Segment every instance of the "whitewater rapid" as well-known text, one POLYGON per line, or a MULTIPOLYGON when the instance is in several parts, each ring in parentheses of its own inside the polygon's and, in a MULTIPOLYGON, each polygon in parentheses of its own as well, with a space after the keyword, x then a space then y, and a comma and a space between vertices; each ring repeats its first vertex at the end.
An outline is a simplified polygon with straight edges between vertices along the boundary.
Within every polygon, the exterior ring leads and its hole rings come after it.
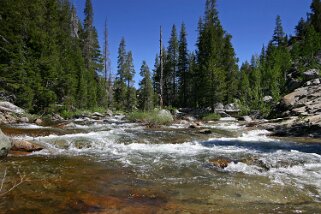
MULTIPOLYGON (((24 136, 23 139, 35 141, 43 145, 46 149, 31 155, 67 155, 71 156, 86 155, 94 157, 99 161, 113 160, 122 163, 124 167, 133 167, 142 173, 156 174, 167 168, 178 171, 182 166, 193 168, 194 177, 209 176, 210 170, 216 169, 209 165, 209 159, 216 158, 227 158, 233 161, 224 169, 218 170, 229 173, 242 173, 249 176, 260 176, 268 178, 272 183, 280 185, 290 184, 300 189, 312 186, 316 188, 318 193, 310 193, 316 198, 320 198, 321 190, 321 149, 320 144, 314 145, 309 145, 287 142, 269 137, 269 132, 265 130, 248 130, 234 122, 211 125, 207 128, 235 131, 243 130, 240 135, 235 137, 209 137, 207 141, 193 140, 180 143, 172 143, 170 138, 175 138, 175 131, 183 128, 172 126, 172 130, 147 130, 139 124, 131 123, 120 123, 113 121, 108 124, 95 123, 88 125, 71 124, 70 128, 85 130, 88 132, 62 135, 51 135, 43 137, 36 137, 24 136), (248 163, 240 161, 249 157, 256 160, 248 163), (81 148, 76 144, 80 141, 86 145, 81 148)), ((170 176, 165 179, 179 180, 184 178, 176 176, 170 176)))

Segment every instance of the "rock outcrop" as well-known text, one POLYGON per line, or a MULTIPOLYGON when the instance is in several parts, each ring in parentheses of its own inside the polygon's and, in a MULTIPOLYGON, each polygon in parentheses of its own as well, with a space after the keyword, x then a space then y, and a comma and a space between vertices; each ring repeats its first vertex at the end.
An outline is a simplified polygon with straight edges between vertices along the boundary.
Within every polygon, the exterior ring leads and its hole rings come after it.
POLYGON ((0 102, 0 111, 5 112, 11 112, 17 114, 23 114, 24 112, 24 110, 9 102, 0 102))
POLYGON ((311 69, 302 73, 295 71, 288 75, 287 88, 293 90, 282 98, 280 103, 275 107, 273 114, 274 118, 283 118, 280 120, 274 120, 260 125, 275 133, 275 135, 282 136, 300 136, 321 137, 321 82, 320 71, 316 69, 311 69), (297 88, 293 89, 294 85, 297 88))
POLYGON ((3 133, 1 129, 0 130, 0 158, 6 157, 8 153, 12 146, 12 144, 9 138, 10 137, 8 137, 3 133))

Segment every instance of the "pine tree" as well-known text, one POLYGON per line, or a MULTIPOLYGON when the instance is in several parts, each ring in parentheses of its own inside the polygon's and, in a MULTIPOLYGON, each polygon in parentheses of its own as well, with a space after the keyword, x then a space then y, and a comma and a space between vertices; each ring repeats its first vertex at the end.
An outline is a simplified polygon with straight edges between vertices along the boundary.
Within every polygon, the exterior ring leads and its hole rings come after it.
POLYGON ((278 15, 276 19, 276 24, 274 32, 272 41, 274 45, 281 46, 285 44, 285 34, 283 30, 282 24, 281 17, 278 15))
POLYGON ((188 90, 187 95, 188 100, 187 101, 187 106, 190 107, 196 108, 197 106, 197 98, 198 84, 197 77, 198 70, 197 61, 195 53, 190 53, 188 57, 189 63, 188 61, 189 66, 188 70, 189 76, 187 80, 187 86, 188 90))
POLYGON ((127 100, 126 107, 128 111, 131 111, 132 109, 136 104, 136 99, 135 101, 136 93, 134 96, 133 91, 131 88, 133 87, 134 81, 133 79, 135 74, 135 70, 134 68, 132 52, 130 50, 126 56, 125 68, 124 77, 125 82, 127 86, 127 100))
POLYGON ((179 46, 178 42, 176 26, 174 24, 171 32, 171 36, 168 44, 167 55, 167 63, 166 67, 167 69, 164 73, 166 74, 164 78, 166 80, 168 87, 167 91, 168 90, 167 94, 169 94, 169 97, 167 103, 168 105, 172 105, 176 103, 177 101, 177 90, 178 92, 177 83, 177 71, 178 59, 178 55, 179 49, 178 51, 179 46))
POLYGON ((142 79, 139 85, 140 85, 139 94, 139 103, 140 109, 142 109, 144 111, 151 111, 153 108, 153 101, 154 103, 153 92, 152 81, 150 75, 150 71, 146 61, 143 61, 143 63, 141 67, 140 74, 142 77, 142 79))
POLYGON ((199 28, 201 28, 197 46, 198 46, 197 59, 199 67, 199 87, 198 102, 200 106, 207 107, 211 106, 213 110, 215 105, 218 102, 223 102, 225 98, 226 90, 226 72, 223 65, 224 55, 224 35, 225 33, 221 25, 216 8, 216 0, 207 0, 206 5, 204 23, 200 24, 199 28))
POLYGON ((188 77, 189 79, 188 72, 188 58, 187 41, 186 36, 187 36, 185 24, 183 23, 181 26, 180 38, 179 43, 179 51, 178 68, 179 88, 180 106, 185 107, 186 107, 187 103, 188 89, 188 77))
POLYGON ((321 1, 319 0, 313 0, 311 5, 311 9, 312 13, 310 15, 310 20, 312 25, 317 33, 321 34, 321 1))
POLYGON ((236 58, 234 49, 231 42, 232 36, 228 34, 227 34, 224 39, 223 60, 223 66, 226 72, 227 72, 226 77, 226 82, 228 86, 228 89, 226 95, 226 99, 227 103, 233 103, 236 96, 237 95, 238 81, 237 75, 238 71, 237 58, 236 58))
POLYGON ((115 102, 116 108, 121 109, 125 108, 126 92, 125 76, 126 68, 126 43, 124 38, 122 38, 118 49, 118 64, 117 69, 118 67, 117 74, 114 86, 115 100, 115 102))
POLYGON ((240 71, 240 75, 239 90, 239 96, 241 101, 244 105, 248 105, 248 104, 251 100, 251 94, 249 78, 249 73, 251 72, 251 68, 250 64, 246 61, 246 62, 242 64, 240 71))
POLYGON ((303 38, 306 32, 307 22, 302 18, 301 18, 297 26, 295 27, 296 31, 296 36, 300 38, 300 39, 304 39, 303 38))
POLYGON ((93 9, 92 5, 91 0, 86 0, 84 12, 85 16, 84 25, 84 33, 83 37, 84 43, 84 51, 83 49, 85 64, 87 69, 90 69, 91 59, 92 61, 93 42, 94 44, 93 37, 93 9))

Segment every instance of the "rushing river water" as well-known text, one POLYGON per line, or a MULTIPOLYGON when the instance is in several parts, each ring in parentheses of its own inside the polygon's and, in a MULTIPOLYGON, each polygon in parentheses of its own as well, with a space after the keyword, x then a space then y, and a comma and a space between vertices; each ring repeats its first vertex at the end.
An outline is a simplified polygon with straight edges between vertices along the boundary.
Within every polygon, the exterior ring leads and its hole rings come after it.
POLYGON ((4 188, 8 189, 20 180, 20 176, 25 176, 22 184, 0 198, 0 213, 178 213, 321 213, 321 141, 310 142, 300 139, 276 139, 268 137, 265 130, 250 130, 233 122, 221 122, 206 125, 213 131, 211 135, 202 135, 196 130, 186 128, 178 124, 163 129, 147 129, 139 124, 123 122, 120 117, 104 121, 88 123, 80 120, 63 127, 49 128, 27 125, 11 127, 3 127, 3 131, 20 139, 37 142, 47 148, 27 156, 10 156, 0 164, 0 179, 8 168, 4 188), (227 159, 233 161, 224 169, 216 167, 210 162, 214 159, 227 159))

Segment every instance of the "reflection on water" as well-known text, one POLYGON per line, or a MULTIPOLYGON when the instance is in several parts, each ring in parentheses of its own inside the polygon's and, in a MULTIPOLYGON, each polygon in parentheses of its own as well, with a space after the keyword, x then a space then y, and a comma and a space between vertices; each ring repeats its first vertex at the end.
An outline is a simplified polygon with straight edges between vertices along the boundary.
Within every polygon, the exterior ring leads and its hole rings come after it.
POLYGON ((24 183, 1 198, 0 209, 8 213, 302 213, 320 213, 321 175, 321 144, 296 143, 288 139, 274 139, 267 137, 266 131, 249 131, 235 123, 214 124, 207 127, 214 129, 211 136, 198 134, 197 130, 191 130, 176 126, 160 129, 147 130, 137 124, 125 123, 115 119, 106 123, 76 124, 68 126, 58 132, 52 132, 48 135, 21 135, 16 137, 36 141, 45 146, 46 149, 26 157, 9 157, 0 164, 0 178, 6 167, 9 170, 3 187, 8 188, 20 177, 16 174, 18 170, 26 175, 24 183), (209 160, 214 158, 228 159, 232 162, 224 169, 215 167, 209 160))

